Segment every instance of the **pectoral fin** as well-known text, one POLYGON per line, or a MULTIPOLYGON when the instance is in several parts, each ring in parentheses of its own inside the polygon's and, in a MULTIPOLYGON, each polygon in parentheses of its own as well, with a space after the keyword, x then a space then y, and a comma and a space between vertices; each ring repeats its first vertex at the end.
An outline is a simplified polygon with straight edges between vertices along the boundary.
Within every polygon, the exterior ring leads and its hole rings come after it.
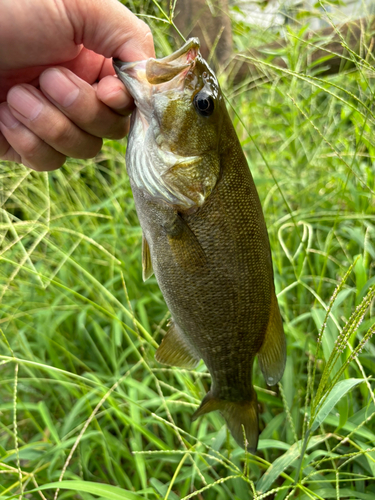
POLYGON ((198 363, 200 358, 198 356, 180 331, 178 326, 172 321, 165 337, 156 352, 155 359, 159 362, 167 365, 190 369, 195 367, 198 363))
POLYGON ((207 263, 204 251, 195 235, 186 222, 185 222, 178 214, 173 222, 166 230, 167 230, 168 241, 176 263, 184 270, 192 272, 203 271, 207 263))
POLYGON ((258 355, 259 365, 264 376, 266 383, 270 386, 274 385, 279 382, 283 374, 286 361, 286 343, 281 316, 277 301, 276 295, 273 292, 269 321, 264 341, 258 355))
POLYGON ((153 272, 152 264, 151 260, 150 249, 147 241, 144 235, 142 237, 142 275, 143 281, 145 281, 152 276, 153 272))

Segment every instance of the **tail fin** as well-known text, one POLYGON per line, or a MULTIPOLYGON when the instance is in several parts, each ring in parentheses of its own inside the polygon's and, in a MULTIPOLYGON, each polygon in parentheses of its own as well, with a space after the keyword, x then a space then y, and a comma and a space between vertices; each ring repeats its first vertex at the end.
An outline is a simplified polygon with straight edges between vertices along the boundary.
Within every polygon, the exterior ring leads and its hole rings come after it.
POLYGON ((250 401, 240 401, 234 402, 220 399, 212 396, 211 392, 208 392, 197 411, 193 414, 192 421, 205 414, 215 410, 220 410, 233 437, 239 446, 245 449, 244 434, 244 430, 246 438, 248 451, 252 453, 256 452, 259 431, 258 424, 258 417, 257 398, 254 390, 250 401))

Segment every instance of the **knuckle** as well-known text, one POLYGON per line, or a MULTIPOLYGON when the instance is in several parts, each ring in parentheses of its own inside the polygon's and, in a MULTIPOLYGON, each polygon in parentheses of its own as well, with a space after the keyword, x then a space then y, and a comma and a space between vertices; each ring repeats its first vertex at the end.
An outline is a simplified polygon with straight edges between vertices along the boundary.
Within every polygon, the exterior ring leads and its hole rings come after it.
POLYGON ((24 136, 22 143, 20 146, 21 151, 20 151, 22 158, 30 160, 39 155, 44 146, 43 141, 36 136, 32 135, 24 136))
POLYGON ((22 163, 22 161, 20 156, 10 145, 8 149, 3 155, 0 155, 0 159, 5 161, 9 161, 18 163, 22 163))
POLYGON ((22 145, 22 151, 20 151, 22 162, 25 166, 37 171, 49 171, 58 169, 64 164, 66 157, 60 153, 54 150, 38 137, 34 136, 24 137, 22 145))
POLYGON ((69 145, 72 139, 73 125, 67 120, 63 119, 63 120, 60 119, 55 121, 51 127, 49 128, 48 133, 46 138, 46 142, 54 144, 69 145))
POLYGON ((98 120, 98 112, 96 108, 95 103, 91 101, 87 101, 85 109, 80 112, 77 109, 75 116, 71 118, 76 125, 82 130, 86 131, 90 129, 98 120))
POLYGON ((56 121, 49 131, 48 136, 44 138, 45 141, 57 150, 77 159, 85 159, 94 157, 100 150, 102 146, 102 139, 85 132, 85 127, 82 123, 82 119, 79 128, 68 120, 56 120, 56 121))

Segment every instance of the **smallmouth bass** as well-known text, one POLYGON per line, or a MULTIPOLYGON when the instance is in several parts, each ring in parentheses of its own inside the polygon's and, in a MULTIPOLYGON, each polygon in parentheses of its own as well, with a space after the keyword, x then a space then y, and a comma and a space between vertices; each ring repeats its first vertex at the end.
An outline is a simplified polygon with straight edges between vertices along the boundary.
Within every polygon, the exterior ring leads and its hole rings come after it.
POLYGON ((270 245, 260 202, 249 168, 230 118, 216 77, 199 52, 199 39, 189 39, 184 46, 168 57, 128 63, 115 60, 114 65, 117 74, 135 100, 136 108, 132 115, 126 161, 137 212, 143 233, 142 258, 144 281, 154 273, 172 316, 171 324, 155 356, 159 363, 193 369, 202 358, 212 376, 212 385, 192 419, 217 409, 221 412, 233 437, 239 445, 255 452, 258 440, 258 412, 257 397, 252 382, 253 361, 257 354, 260 368, 268 385, 275 385, 283 375, 286 357, 285 336, 274 287, 270 245))

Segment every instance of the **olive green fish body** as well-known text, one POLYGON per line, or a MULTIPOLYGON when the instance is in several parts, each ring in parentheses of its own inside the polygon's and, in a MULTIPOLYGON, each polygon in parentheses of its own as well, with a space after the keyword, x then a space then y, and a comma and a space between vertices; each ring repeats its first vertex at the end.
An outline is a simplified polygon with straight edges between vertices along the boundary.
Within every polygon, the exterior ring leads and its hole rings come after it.
MULTIPOLYGON (((156 355, 158 361, 175 366, 192 367, 202 358, 212 377, 212 386, 193 418, 216 409, 220 410, 237 442, 244 447, 244 430, 250 450, 256 450, 258 435, 257 399, 252 382, 253 359, 258 353, 260 366, 268 384, 272 385, 281 378, 285 363, 285 339, 274 289, 271 253, 260 201, 249 169, 214 76, 199 55, 182 48, 176 60, 186 73, 178 95, 160 86, 166 83, 151 83, 158 93, 153 101, 153 109, 144 110, 142 117, 134 115, 129 139, 127 163, 137 210, 144 237, 143 258, 145 277, 154 272, 172 316, 172 324, 156 355), (196 117, 197 95, 216 107, 210 114, 196 117), (151 145, 143 154, 141 145, 151 145)), ((169 77, 179 78, 171 63, 167 59, 169 77)), ((160 64, 151 74, 164 75, 160 64)), ((137 93, 125 78, 137 102, 137 93)))

